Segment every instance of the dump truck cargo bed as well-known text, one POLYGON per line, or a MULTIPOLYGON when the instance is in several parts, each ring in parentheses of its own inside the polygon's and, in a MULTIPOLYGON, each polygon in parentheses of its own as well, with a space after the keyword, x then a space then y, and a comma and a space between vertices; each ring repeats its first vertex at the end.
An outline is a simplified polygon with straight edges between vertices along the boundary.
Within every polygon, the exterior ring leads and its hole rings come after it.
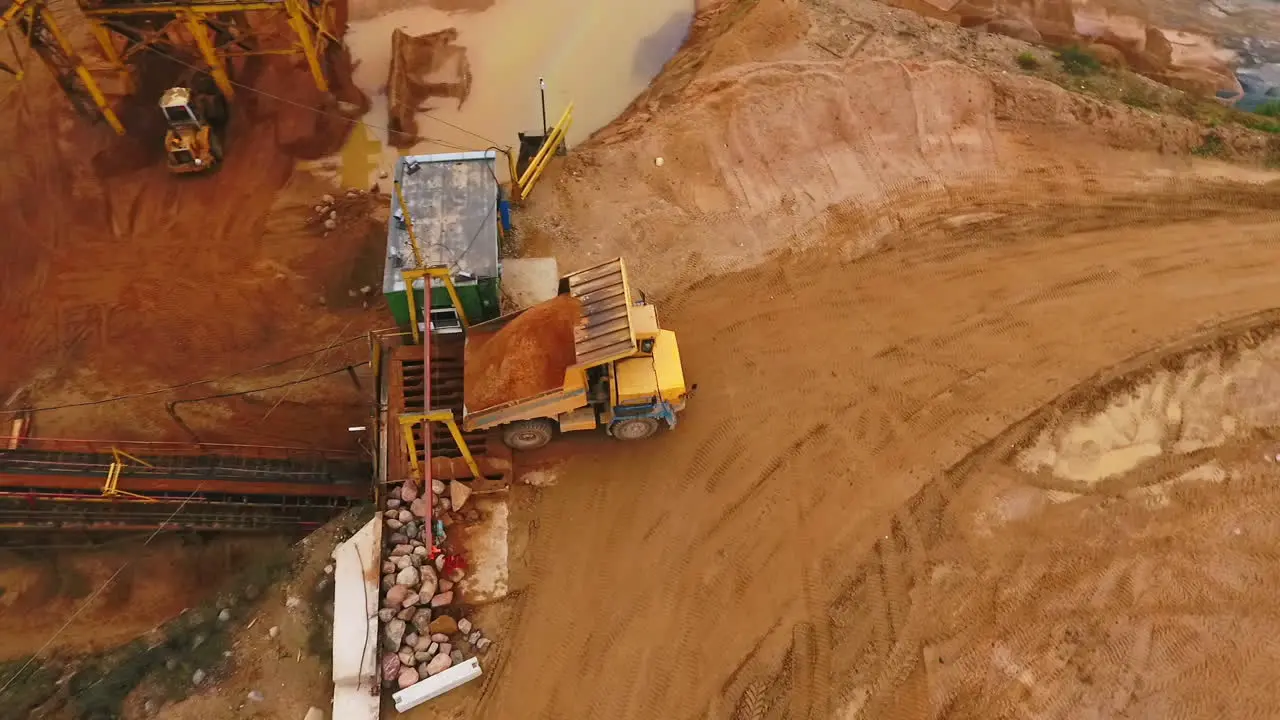
POLYGON ((468 328, 465 357, 464 426, 472 430, 524 419, 553 416, 586 405, 586 390, 581 371, 635 353, 636 343, 630 315, 631 296, 622 259, 617 259, 562 277, 560 296, 522 311, 468 328))

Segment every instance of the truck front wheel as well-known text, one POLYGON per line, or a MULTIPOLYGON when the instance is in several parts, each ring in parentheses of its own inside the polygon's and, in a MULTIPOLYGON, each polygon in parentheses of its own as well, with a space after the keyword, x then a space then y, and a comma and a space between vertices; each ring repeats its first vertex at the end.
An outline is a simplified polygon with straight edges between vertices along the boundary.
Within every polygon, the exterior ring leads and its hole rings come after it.
POLYGON ((654 418, 633 418, 620 421, 612 425, 610 429, 612 435, 616 438, 622 440, 635 440, 647 438, 654 434, 659 426, 659 421, 654 418))
POLYGON ((509 447, 515 450, 531 450, 543 447, 553 438, 554 428, 550 420, 544 419, 533 419, 514 422, 505 426, 502 435, 504 443, 509 447))

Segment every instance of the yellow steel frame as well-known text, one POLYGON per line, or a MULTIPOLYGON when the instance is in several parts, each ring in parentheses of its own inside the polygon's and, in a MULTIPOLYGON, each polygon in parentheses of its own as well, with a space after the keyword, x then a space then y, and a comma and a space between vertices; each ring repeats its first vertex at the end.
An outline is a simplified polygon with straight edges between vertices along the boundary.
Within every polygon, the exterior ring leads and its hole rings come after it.
POLYGON ((516 198, 522 201, 528 197, 541 174, 564 141, 569 128, 572 124, 574 104, 570 102, 560 118, 545 139, 539 151, 521 176, 513 181, 516 198))
POLYGON ((413 291, 413 283, 420 279, 424 279, 424 300, 427 305, 424 309, 427 328, 429 332, 430 284, 426 279, 433 277, 443 282, 463 328, 469 327, 469 322, 452 277, 451 270, 443 265, 402 271, 404 281, 411 333, 414 344, 420 343, 421 339, 417 324, 418 309, 413 291))
POLYGON ((416 441, 413 432, 413 427, 420 423, 443 422, 448 429, 473 476, 477 480, 483 479, 481 473, 450 410, 436 410, 423 413, 407 413, 399 416, 400 426, 415 479, 420 483, 425 479, 417 457, 416 441))
POLYGON ((153 465, 126 452, 113 447, 112 449, 113 461, 108 468, 107 479, 102 490, 102 496, 109 498, 123 496, 147 502, 157 502, 152 498, 118 489, 118 485, 120 473, 127 465, 123 460, 127 459, 146 467, 154 467, 153 465))
MULTIPOLYGON (((101 115, 117 134, 124 135, 124 128, 118 117, 107 101, 106 97, 97 81, 87 68, 43 0, 15 0, 0 18, 0 31, 6 30, 10 24, 24 15, 30 28, 38 19, 48 30, 58 49, 69 62, 75 74, 82 84, 101 115)), ((25 39, 29 45, 32 39, 29 34, 25 39)))

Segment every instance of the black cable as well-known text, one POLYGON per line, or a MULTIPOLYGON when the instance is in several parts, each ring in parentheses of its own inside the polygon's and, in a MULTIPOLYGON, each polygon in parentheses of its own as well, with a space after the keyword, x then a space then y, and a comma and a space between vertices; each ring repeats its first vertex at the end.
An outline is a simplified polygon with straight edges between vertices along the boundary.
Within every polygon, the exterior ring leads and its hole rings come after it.
POLYGON ((39 412, 92 406, 114 402, 134 399, 167 393, 193 386, 216 383, 262 370, 286 364, 302 358, 328 351, 355 341, 367 339, 367 334, 361 334, 324 347, 312 350, 287 358, 271 362, 215 378, 191 381, 156 389, 95 400, 49 406, 11 410, 0 410, 0 416, 21 414, 27 412, 39 412))
POLYGON ((234 397, 253 393, 282 388, 307 382, 368 365, 370 361, 364 361, 359 363, 345 365, 325 372, 283 383, 245 390, 209 395, 196 398, 182 399, 166 403, 166 408, 170 410, 180 404, 230 397, 234 397))

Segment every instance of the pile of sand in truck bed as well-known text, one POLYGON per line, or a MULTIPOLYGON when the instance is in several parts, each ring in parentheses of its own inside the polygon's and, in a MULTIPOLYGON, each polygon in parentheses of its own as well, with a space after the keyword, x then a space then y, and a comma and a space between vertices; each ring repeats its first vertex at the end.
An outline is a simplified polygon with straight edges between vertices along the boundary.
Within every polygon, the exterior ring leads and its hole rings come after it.
POLYGON ((581 301, 569 295, 561 295, 549 301, 533 306, 491 335, 474 335, 468 338, 465 360, 464 383, 464 403, 469 412, 473 412, 544 392, 562 386, 566 369, 575 362, 575 327, 581 318, 581 301))

